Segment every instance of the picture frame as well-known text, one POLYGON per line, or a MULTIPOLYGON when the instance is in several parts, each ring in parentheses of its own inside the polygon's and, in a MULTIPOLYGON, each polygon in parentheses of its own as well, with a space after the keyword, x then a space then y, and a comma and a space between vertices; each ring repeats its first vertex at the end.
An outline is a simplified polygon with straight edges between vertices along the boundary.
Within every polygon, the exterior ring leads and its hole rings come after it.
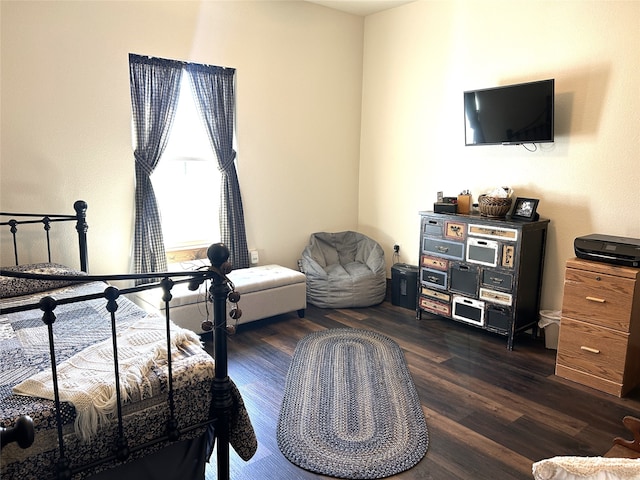
POLYGON ((511 216, 514 219, 526 221, 532 221, 536 220, 540 217, 536 212, 539 201, 539 199, 527 198, 522 197, 518 197, 515 201, 513 210, 511 216))

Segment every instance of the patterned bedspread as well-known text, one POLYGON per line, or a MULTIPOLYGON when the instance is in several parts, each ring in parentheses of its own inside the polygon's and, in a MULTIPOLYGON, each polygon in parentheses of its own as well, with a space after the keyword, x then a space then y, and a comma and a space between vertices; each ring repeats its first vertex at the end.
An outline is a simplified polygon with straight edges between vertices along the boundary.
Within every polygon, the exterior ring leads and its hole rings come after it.
MULTIPOLYGON (((17 395, 11 390, 15 385, 41 371, 51 370, 47 328, 42 321, 42 311, 35 309, 6 315, 0 313, 0 421, 3 427, 12 427, 19 416, 27 414, 33 419, 36 433, 34 445, 27 449, 21 449, 15 444, 8 445, 2 449, 0 474, 1 478, 39 479, 49 477, 54 471, 59 454, 54 401, 17 395)), ((211 383, 214 374, 213 359, 201 348, 192 347, 172 353, 174 397, 177 420, 181 429, 208 420, 211 400, 211 383)), ((111 338, 111 318, 105 308, 106 300, 97 299, 60 305, 55 309, 56 319, 53 327, 56 359, 57 365, 92 345, 111 338)), ((168 418, 167 385, 168 372, 165 361, 156 363, 149 372, 145 380, 151 392, 143 398, 132 398, 123 406, 124 432, 131 448, 164 434, 168 418)), ((88 442, 82 441, 74 429, 75 409, 70 403, 63 403, 61 410, 64 425, 65 453, 72 466, 111 455, 117 436, 117 425, 113 423, 99 427, 98 433, 88 442)), ((248 415, 236 387, 232 385, 234 404, 232 443, 242 458, 250 458, 255 450, 256 442, 248 415)), ((148 315, 124 297, 119 297, 116 315, 118 330, 123 330, 148 315)), ((55 290, 54 298, 84 295, 104 291, 105 283, 95 282, 55 290)), ((181 434, 180 440, 194 438, 207 432, 206 426, 181 434)), ((145 455, 168 445, 162 442, 135 454, 133 458, 145 455)), ((41 293, 17 300, 30 303, 42 297, 41 293)), ((15 299, 2 299, 0 309, 16 303, 15 299)))

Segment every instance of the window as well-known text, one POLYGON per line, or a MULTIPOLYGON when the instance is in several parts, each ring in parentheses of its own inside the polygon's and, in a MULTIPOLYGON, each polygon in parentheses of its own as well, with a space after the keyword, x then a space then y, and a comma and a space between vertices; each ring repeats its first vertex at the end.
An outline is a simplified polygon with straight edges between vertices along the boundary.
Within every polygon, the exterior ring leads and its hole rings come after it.
POLYGON ((135 272, 154 272, 167 267, 165 253, 170 250, 201 250, 202 245, 222 240, 230 250, 230 260, 236 268, 245 268, 250 265, 240 190, 235 162, 236 151, 234 147, 235 99, 235 69, 129 54, 129 65, 131 84, 136 181, 133 267, 135 272), (209 128, 204 122, 197 121, 196 109, 187 107, 180 102, 180 91, 184 92, 181 101, 190 100, 206 109, 216 140, 216 147, 220 143, 215 162, 206 160, 214 156, 207 143, 209 128), (166 144, 171 139, 169 150, 160 159, 158 149, 159 135, 170 136, 161 140, 166 144), (198 161, 210 166, 210 179, 199 167, 198 161), (220 234, 210 233, 206 229, 215 229, 220 221, 224 226, 220 234), (165 120, 169 108, 174 109, 172 122, 168 125, 165 120), (224 161, 224 171, 216 176, 216 166, 224 161), (197 82, 197 97, 191 94, 190 87, 197 82), (163 167, 155 178, 151 178, 158 165, 163 167), (193 81, 181 80, 185 72, 193 81), (219 190, 223 179, 225 183, 225 191, 219 190), (163 174, 164 167, 175 169, 163 174), (163 229, 166 233, 168 242, 164 243, 163 229), (224 208, 224 219, 220 216, 224 208))
POLYGON ((188 74, 185 70, 181 78, 180 95, 172 129, 169 136, 167 146, 151 177, 161 218, 165 249, 172 249, 207 245, 220 241, 219 220, 220 186, 221 179, 217 159, 196 106, 188 74))

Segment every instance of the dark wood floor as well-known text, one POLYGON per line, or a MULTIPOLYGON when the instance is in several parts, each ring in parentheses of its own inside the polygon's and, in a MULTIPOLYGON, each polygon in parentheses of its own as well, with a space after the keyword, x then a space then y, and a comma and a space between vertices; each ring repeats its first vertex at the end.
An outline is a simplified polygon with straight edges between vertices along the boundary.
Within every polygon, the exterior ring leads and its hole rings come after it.
MULTIPOLYGON (((638 388, 623 400, 554 376, 555 350, 546 349, 542 338, 518 337, 513 351, 506 350, 506 338, 449 320, 425 315, 418 321, 413 311, 386 302, 371 308, 335 310, 309 307, 303 320, 294 313, 240 326, 237 333, 229 338, 229 374, 241 391, 258 437, 259 447, 253 459, 244 463, 232 450, 231 459, 231 478, 235 480, 271 480, 329 478, 307 472, 289 463, 278 450, 275 433, 287 370, 297 342, 308 333, 329 328, 350 327, 374 330, 392 338, 402 347, 419 394, 428 425, 430 440, 428 452, 418 465, 394 478, 409 480, 420 479, 489 479, 494 480, 531 479, 531 462, 556 455, 600 456, 609 449, 615 436, 631 437, 620 422, 625 415, 640 415, 640 392, 638 388)), ((215 479, 215 454, 207 471, 207 479, 215 479)))

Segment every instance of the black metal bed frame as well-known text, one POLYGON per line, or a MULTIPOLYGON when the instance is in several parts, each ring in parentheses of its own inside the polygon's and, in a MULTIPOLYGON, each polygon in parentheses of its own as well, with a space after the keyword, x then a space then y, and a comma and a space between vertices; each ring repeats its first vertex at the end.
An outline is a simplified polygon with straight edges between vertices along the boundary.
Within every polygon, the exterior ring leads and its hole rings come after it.
MULTIPOLYGON (((231 392, 231 382, 228 376, 227 347, 226 300, 233 287, 226 275, 233 269, 228 261, 230 250, 222 243, 210 245, 207 252, 211 265, 205 270, 183 272, 105 275, 87 275, 81 277, 82 281, 133 281, 141 279, 153 279, 154 283, 148 283, 129 288, 120 289, 109 285, 103 293, 57 300, 50 296, 44 296, 38 304, 3 309, 2 314, 39 308, 43 311, 42 321, 48 328, 49 342, 54 390, 57 430, 60 455, 55 479, 60 480, 71 479, 75 474, 115 459, 122 462, 128 459, 133 452, 166 440, 177 441, 181 434, 212 423, 215 429, 218 479, 225 480, 229 478, 229 450, 230 422, 233 404, 231 392), (168 355, 168 402, 170 415, 165 435, 130 449, 123 432, 117 351, 115 313, 118 307, 116 299, 121 295, 158 287, 162 287, 167 333, 167 351, 171 351, 169 330, 171 291, 174 285, 189 282, 188 289, 195 290, 205 281, 211 281, 208 298, 213 304, 213 325, 203 325, 203 331, 213 329, 214 341, 215 377, 211 385, 212 394, 209 421, 179 430, 174 410, 171 355, 168 355), (66 457, 62 429, 53 335, 52 328, 56 317, 54 311, 57 305, 93 299, 102 297, 106 299, 111 318, 117 403, 118 438, 115 453, 80 466, 71 466, 66 457)), ((0 217, 12 217, 7 221, 0 222, 0 226, 9 226, 13 239, 15 261, 18 265, 18 250, 16 238, 19 225, 42 223, 46 233, 47 260, 51 263, 51 253, 49 231, 52 223, 75 221, 78 235, 81 271, 88 272, 87 228, 86 215, 87 203, 80 200, 74 203, 75 215, 55 215, 0 213, 0 217)), ((0 427, 0 448, 11 442, 16 442, 22 448, 27 448, 35 441, 33 423, 27 415, 18 419, 14 427, 0 427)), ((38 278, 44 280, 78 280, 78 276, 52 275, 36 275, 29 273, 0 270, 0 275, 21 278, 38 278)))
POLYGON ((83 272, 88 272, 88 262, 87 235, 88 225, 86 221, 86 214, 88 206, 86 202, 82 200, 78 200, 73 204, 76 215, 54 214, 17 213, 1 212, 0 218, 9 218, 9 220, 0 222, 0 227, 9 226, 12 237, 15 265, 19 265, 17 235, 19 225, 24 225, 42 223, 46 236, 47 257, 49 262, 51 262, 51 241, 49 233, 52 223, 76 221, 76 229, 78 236, 80 267, 83 272))

